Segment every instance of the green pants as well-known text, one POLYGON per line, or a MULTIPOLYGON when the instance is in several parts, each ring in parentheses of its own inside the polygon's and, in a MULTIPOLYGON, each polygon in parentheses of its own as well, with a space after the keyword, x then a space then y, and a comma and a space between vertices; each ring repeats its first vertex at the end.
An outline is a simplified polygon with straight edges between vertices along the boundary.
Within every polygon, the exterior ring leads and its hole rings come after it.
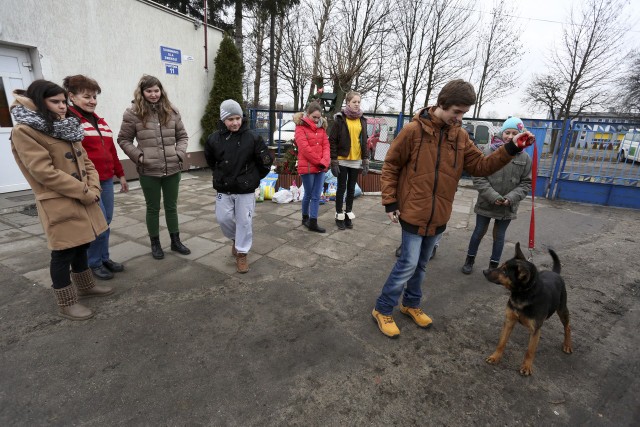
POLYGON ((181 173, 179 172, 170 176, 160 177, 139 176, 139 181, 145 197, 146 205, 146 223, 148 231, 150 237, 154 237, 159 236, 159 223, 160 201, 163 194, 163 202, 167 226, 170 233, 175 233, 179 232, 177 208, 177 203, 181 173))

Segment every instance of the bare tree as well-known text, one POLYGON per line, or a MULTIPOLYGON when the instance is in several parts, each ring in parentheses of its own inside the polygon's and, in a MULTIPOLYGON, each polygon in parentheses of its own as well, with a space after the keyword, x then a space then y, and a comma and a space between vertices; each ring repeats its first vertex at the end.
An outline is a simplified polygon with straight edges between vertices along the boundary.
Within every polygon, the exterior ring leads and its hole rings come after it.
POLYGON ((427 45, 428 32, 427 25, 432 8, 413 0, 400 0, 394 14, 392 21, 394 37, 396 42, 395 49, 396 54, 394 60, 395 66, 394 75, 398 81, 401 99, 401 107, 400 111, 405 112, 409 102, 409 110, 413 111, 417 94, 421 89, 421 80, 427 65, 425 58, 428 54, 427 45))
POLYGON ((266 59, 264 53, 264 47, 267 35, 267 24, 269 17, 268 11, 258 6, 254 6, 250 11, 251 31, 248 38, 249 43, 245 45, 245 56, 247 51, 254 53, 253 62, 254 79, 253 82, 253 95, 252 104, 255 108, 260 105, 260 94, 261 82, 263 75, 263 68, 266 64, 266 59))
POLYGON ((626 62, 627 67, 619 84, 618 97, 617 105, 619 110, 623 112, 640 112, 640 51, 633 51, 629 56, 626 62))
POLYGON ((346 92, 351 89, 354 82, 358 78, 358 89, 363 93, 375 87, 375 71, 370 66, 377 56, 379 40, 388 32, 389 22, 388 18, 391 0, 341 0, 337 5, 337 18, 340 23, 336 27, 327 43, 327 62, 333 86, 333 91, 337 94, 335 111, 341 107, 346 92))
POLYGON ((477 86, 477 99, 473 112, 473 117, 479 117, 483 106, 490 101, 500 98, 510 92, 516 85, 519 76, 514 72, 514 67, 509 65, 514 63, 514 52, 519 52, 522 48, 519 41, 520 33, 516 26, 505 24, 514 13, 514 10, 507 6, 506 0, 498 0, 494 5, 491 12, 491 19, 485 30, 481 36, 481 40, 478 46, 479 51, 478 56, 481 61, 479 65, 480 72, 477 86))
POLYGON ((392 98, 391 92, 392 88, 392 84, 389 78, 392 72, 390 61, 388 61, 385 55, 385 47, 387 47, 387 43, 384 38, 380 38, 379 43, 379 47, 377 60, 375 77, 376 77, 376 84, 372 91, 374 95, 374 101, 373 112, 377 113, 381 106, 387 102, 388 98, 392 98))
POLYGON ((320 62, 321 58, 321 48, 327 37, 326 31, 329 23, 329 19, 333 4, 336 3, 332 0, 322 0, 322 5, 318 14, 316 10, 317 1, 309 0, 306 7, 311 13, 312 21, 315 27, 316 31, 312 37, 313 47, 313 59, 311 73, 311 82, 309 90, 309 97, 315 94, 316 88, 319 83, 321 76, 319 75, 321 66, 320 62))
MULTIPOLYGON (((425 108, 437 90, 452 78, 460 75, 464 69, 469 68, 470 64, 468 57, 471 50, 470 42, 467 38, 474 28, 477 21, 473 16, 474 1, 460 0, 434 0, 431 5, 432 10, 426 28, 428 32, 427 52, 428 51, 426 68, 421 77, 416 73, 416 78, 420 78, 425 91, 425 99, 423 104, 425 108)), ((412 112, 414 107, 410 105, 412 112)))
POLYGON ((294 102, 294 109, 298 110, 304 107, 304 90, 305 84, 309 77, 309 65, 307 61, 307 54, 309 41, 303 37, 308 34, 300 29, 307 27, 304 18, 301 7, 297 6, 283 20, 283 26, 280 31, 282 44, 280 64, 278 68, 279 75, 287 83, 290 88, 294 102))
POLYGON ((539 76, 534 76, 534 78, 527 88, 526 92, 527 96, 525 102, 534 108, 542 107, 547 111, 547 115, 553 120, 556 120, 559 107, 562 104, 560 100, 563 89, 563 82, 554 75, 546 74, 539 76))

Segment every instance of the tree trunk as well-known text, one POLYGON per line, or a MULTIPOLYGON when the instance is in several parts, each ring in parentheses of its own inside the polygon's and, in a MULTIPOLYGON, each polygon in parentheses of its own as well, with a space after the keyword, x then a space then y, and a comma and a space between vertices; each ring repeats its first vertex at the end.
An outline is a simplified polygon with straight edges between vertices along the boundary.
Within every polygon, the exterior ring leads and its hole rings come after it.
POLYGON ((275 32, 276 12, 272 11, 270 14, 270 36, 269 59, 269 111, 269 139, 272 143, 272 136, 275 131, 276 121, 275 109, 276 99, 276 86, 275 63, 275 32))
POLYGON ((324 38, 324 31, 329 14, 332 0, 324 0, 324 8, 322 17, 320 21, 316 40, 314 44, 314 49, 312 71, 311 82, 309 92, 309 98, 315 94, 317 80, 320 76, 318 76, 320 60, 321 46, 322 42, 324 38))
POLYGON ((242 12, 243 14, 242 1, 240 0, 236 0, 235 5, 235 18, 234 23, 235 27, 234 32, 235 38, 234 36, 235 45, 238 50, 240 54, 240 59, 243 60, 243 31, 242 27, 243 17, 242 12))
POLYGON ((255 74, 254 87, 253 106, 258 108, 260 101, 260 93, 261 79, 263 60, 264 52, 263 43, 265 27, 265 21, 261 18, 257 22, 258 28, 255 29, 256 33, 256 55, 255 74))

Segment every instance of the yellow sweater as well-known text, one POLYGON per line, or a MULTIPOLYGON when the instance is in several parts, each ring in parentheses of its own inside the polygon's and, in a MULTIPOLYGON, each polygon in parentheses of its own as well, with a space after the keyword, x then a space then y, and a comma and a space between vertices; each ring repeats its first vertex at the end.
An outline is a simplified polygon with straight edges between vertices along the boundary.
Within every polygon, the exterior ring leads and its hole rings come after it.
POLYGON ((338 156, 338 160, 359 160, 362 158, 361 153, 360 136, 362 129, 361 122, 359 118, 354 119, 346 118, 346 122, 348 129, 350 137, 351 142, 349 155, 345 157, 343 156, 338 156))

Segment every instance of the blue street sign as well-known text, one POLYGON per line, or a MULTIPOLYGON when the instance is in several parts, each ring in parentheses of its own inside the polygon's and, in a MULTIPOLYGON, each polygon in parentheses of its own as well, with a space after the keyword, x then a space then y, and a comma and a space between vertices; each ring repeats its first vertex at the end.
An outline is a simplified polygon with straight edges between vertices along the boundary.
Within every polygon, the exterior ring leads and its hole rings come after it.
POLYGON ((179 66, 176 64, 165 64, 165 68, 166 74, 177 75, 179 75, 179 66))
POLYGON ((167 47, 163 46, 160 46, 161 60, 164 62, 169 62, 174 63, 181 64, 181 50, 167 47))

